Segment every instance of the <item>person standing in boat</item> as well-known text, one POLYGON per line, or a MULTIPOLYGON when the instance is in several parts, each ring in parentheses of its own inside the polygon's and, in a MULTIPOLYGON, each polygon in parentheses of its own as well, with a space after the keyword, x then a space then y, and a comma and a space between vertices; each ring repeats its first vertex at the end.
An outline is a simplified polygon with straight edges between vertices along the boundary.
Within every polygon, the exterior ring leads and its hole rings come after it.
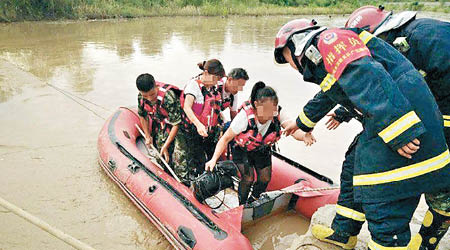
POLYGON ((220 115, 222 103, 222 96, 221 89, 217 85, 223 77, 225 77, 225 71, 221 62, 215 58, 198 64, 198 67, 203 71, 199 76, 195 77, 185 86, 183 97, 181 101, 184 112, 182 121, 184 130, 188 139, 189 144, 187 153, 188 157, 188 164, 191 169, 191 174, 195 176, 203 172, 203 166, 207 158, 211 157, 216 143, 218 139, 220 129, 221 119, 220 115))
POLYGON ((249 78, 247 72, 242 68, 233 68, 227 75, 227 77, 225 77, 220 81, 223 82, 222 93, 222 111, 229 107, 230 113, 230 117, 232 121, 237 113, 238 108, 239 92, 241 92, 249 78))
POLYGON ((174 166, 174 171, 183 183, 188 184, 188 168, 186 159, 186 139, 184 133, 179 129, 182 119, 182 111, 180 103, 180 98, 181 90, 172 85, 155 82, 154 77, 150 74, 146 73, 138 76, 136 80, 136 86, 139 91, 138 98, 138 112, 140 120, 145 136, 145 143, 147 146, 154 145, 158 150, 160 155, 169 163, 174 166))
MULTIPOLYGON (((247 203, 251 187, 253 187, 252 197, 257 198, 265 191, 267 186, 271 179, 272 166, 271 157, 271 147, 281 138, 281 130, 285 123, 288 119, 281 109, 278 105, 278 98, 275 90, 261 82, 257 82, 253 87, 249 101, 244 102, 235 118, 231 122, 230 126, 218 142, 212 157, 205 165, 206 171, 212 171, 220 157, 230 141, 234 139, 235 143, 232 150, 233 160, 237 165, 239 169, 241 177, 238 190, 240 205, 247 203), (254 186, 254 170, 256 170, 257 176, 257 180, 254 186)), ((307 146, 313 144, 315 140, 312 134, 298 131, 292 135, 295 139, 304 141, 307 146)))
MULTIPOLYGON (((324 112, 313 120, 308 117, 303 109, 296 122, 287 125, 286 134, 308 127, 310 129, 330 110, 338 104, 361 115, 364 129, 356 144, 353 180, 353 189, 355 201, 361 203, 372 236, 369 245, 369 249, 383 249, 406 248, 410 240, 409 223, 422 193, 437 192, 450 186, 450 157, 443 132, 443 121, 434 98, 424 80, 411 63, 390 45, 362 29, 328 29, 308 20, 301 19, 289 22, 280 29, 276 38, 274 56, 277 63, 288 63, 303 75, 304 80, 320 85, 324 112)), ((333 238, 336 242, 348 243, 351 237, 337 234, 329 228, 320 235, 333 238)))

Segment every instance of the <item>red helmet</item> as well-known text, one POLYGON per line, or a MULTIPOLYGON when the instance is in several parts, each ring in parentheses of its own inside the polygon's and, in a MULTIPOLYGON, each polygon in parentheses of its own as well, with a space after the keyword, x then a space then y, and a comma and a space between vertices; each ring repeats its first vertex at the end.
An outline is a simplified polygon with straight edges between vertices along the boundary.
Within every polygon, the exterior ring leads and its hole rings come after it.
POLYGON ((388 12, 384 10, 384 8, 381 4, 378 8, 374 6, 364 6, 354 11, 350 16, 345 25, 346 28, 362 28, 369 27, 368 31, 373 34, 377 28, 392 14, 392 12, 388 12))
POLYGON ((306 19, 296 19, 291 21, 290 21, 281 27, 276 36, 275 43, 275 49, 274 54, 276 62, 282 64, 287 63, 282 54, 283 49, 293 34, 313 28, 318 28, 318 26, 314 26, 318 23, 314 20, 310 21, 306 19))

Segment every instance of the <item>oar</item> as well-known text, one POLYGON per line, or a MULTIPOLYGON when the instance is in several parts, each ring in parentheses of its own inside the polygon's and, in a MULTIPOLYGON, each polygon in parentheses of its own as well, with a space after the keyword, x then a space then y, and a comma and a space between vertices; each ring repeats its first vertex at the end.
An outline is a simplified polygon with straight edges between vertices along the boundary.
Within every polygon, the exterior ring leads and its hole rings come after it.
POLYGON ((322 187, 316 188, 309 188, 304 185, 304 183, 300 182, 298 183, 279 190, 277 190, 265 192, 265 194, 274 195, 291 193, 301 197, 316 197, 326 195, 326 193, 320 191, 323 191, 336 190, 340 188, 339 186, 322 187))
MULTIPOLYGON (((155 148, 153 144, 151 144, 151 148, 156 151, 158 156, 163 163, 167 168, 175 179, 179 182, 181 182, 180 180, 172 169, 169 165, 163 158, 159 153, 156 148, 155 148)), ((144 138, 145 140, 145 135, 141 128, 140 128, 138 124, 135 124, 136 127, 140 133, 144 138)), ((146 144, 145 146, 147 147, 146 144)))
MULTIPOLYGON (((146 155, 148 158, 152 158, 152 155, 151 157, 149 149, 145 143, 144 144, 144 148, 146 149, 147 153, 147 155, 146 155)), ((156 162, 152 162, 162 170, 165 171, 163 167, 161 165, 156 162)), ((135 124, 138 129, 140 131, 141 135, 142 133, 138 125, 136 124, 135 124)), ((145 140, 145 136, 143 136, 144 138, 145 140)))

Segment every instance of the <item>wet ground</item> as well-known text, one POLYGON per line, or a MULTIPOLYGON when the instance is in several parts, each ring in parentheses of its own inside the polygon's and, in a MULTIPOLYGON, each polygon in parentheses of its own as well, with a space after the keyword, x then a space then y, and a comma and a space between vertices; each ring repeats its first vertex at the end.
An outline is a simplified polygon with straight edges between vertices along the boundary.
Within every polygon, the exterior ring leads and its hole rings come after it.
MULTIPOLYGON (((247 97, 254 82, 261 80, 274 87, 280 96, 280 103, 294 118, 302 106, 320 89, 316 86, 302 81, 299 74, 289 68, 275 65, 272 58, 274 37, 281 25, 294 17, 238 17, 224 18, 186 17, 156 18, 129 20, 47 22, 0 24, 0 169, 1 197, 11 202, 71 235, 99 249, 171 249, 170 244, 123 194, 102 171, 97 162, 96 142, 98 133, 106 118, 118 107, 136 105, 135 78, 144 71, 153 74, 157 80, 181 86, 199 72, 196 63, 211 58, 219 58, 227 70, 241 66, 248 71, 250 78, 240 102, 247 97), (99 105, 95 105, 72 96, 68 92, 99 105)), ((360 129, 359 123, 351 122, 332 132, 326 130, 322 120, 314 131, 318 142, 309 148, 291 139, 285 139, 280 143, 281 153, 338 182, 341 164, 347 147, 360 129)), ((284 249, 308 229, 308 222, 293 212, 272 217, 244 231, 256 249, 284 249)), ((0 249, 71 249, 67 245, 0 207, 0 249)), ((320 16, 315 18, 323 25, 343 25, 347 16, 320 16)), ((432 14, 436 17, 450 20, 450 15, 432 14)))

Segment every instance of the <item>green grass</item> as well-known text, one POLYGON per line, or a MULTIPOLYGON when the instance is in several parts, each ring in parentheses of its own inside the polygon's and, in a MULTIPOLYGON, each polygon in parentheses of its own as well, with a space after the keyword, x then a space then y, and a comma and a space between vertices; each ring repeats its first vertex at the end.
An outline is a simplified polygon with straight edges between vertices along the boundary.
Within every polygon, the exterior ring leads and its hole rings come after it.
MULTIPOLYGON (((310 14, 343 14, 350 13, 358 7, 369 4, 377 5, 378 2, 369 0, 257 0, 0 0, 0 22, 8 22, 30 20, 85 19, 126 18, 157 16, 190 16, 194 15, 209 16, 250 15, 256 16, 265 15, 287 15, 310 14)), ((421 10, 425 11, 450 12, 450 7, 444 5, 444 1, 441 0, 438 6, 429 6, 410 1, 405 3, 385 3, 386 8, 398 10, 421 10)), ((394 0, 389 2, 399 2, 394 0)))

